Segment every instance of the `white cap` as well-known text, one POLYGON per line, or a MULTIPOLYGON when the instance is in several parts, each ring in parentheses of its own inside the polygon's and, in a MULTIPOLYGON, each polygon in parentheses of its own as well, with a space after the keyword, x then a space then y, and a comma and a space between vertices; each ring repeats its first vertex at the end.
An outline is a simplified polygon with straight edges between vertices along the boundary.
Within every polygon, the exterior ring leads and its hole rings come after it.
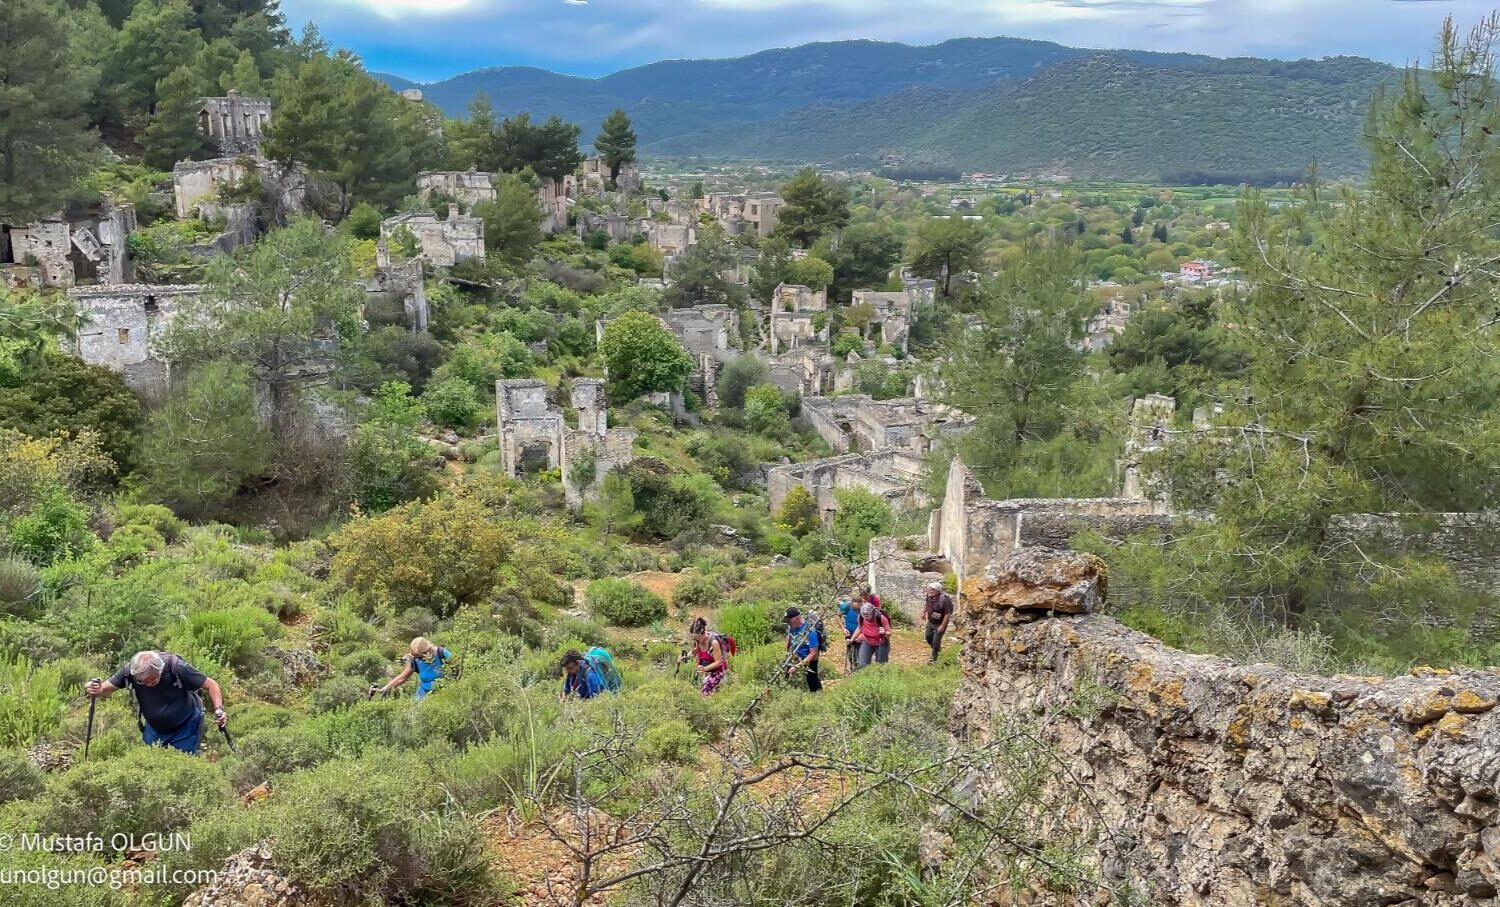
POLYGON ((928 587, 930 590, 939 591, 943 590, 942 583, 938 582, 931 582, 928 587))

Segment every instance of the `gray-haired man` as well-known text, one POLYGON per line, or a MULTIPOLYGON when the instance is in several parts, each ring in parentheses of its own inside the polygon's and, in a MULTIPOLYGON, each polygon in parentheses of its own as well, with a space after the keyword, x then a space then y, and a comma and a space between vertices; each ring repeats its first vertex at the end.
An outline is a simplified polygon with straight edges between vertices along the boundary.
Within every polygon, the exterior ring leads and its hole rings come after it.
POLYGON ((85 685, 85 693, 104 699, 120 689, 132 688, 143 722, 143 741, 149 745, 169 746, 188 753, 196 753, 200 745, 202 705, 197 691, 206 689, 213 704, 215 721, 222 728, 226 722, 220 685, 176 655, 153 651, 141 651, 104 683, 94 679, 85 685))

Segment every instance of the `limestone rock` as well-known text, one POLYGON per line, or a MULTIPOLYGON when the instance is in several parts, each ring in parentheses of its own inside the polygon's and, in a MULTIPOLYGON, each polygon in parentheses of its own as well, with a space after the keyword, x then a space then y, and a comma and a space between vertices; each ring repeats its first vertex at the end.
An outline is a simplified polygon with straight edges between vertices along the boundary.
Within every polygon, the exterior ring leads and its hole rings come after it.
MULTIPOLYGON (((987 611, 1053 612, 1061 614, 1082 614, 1094 612, 1102 606, 1107 590, 1107 569, 1102 560, 1091 554, 1037 547, 1019 548, 1001 562, 990 566, 981 577, 969 583, 964 599, 974 616, 987 611)), ((1008 622, 1019 622, 1017 618, 1009 617, 1008 622)))
MULTIPOLYGON (((1037 731, 1053 751, 1058 767, 1050 775, 1044 834, 1099 833, 1098 871, 1111 878, 1125 874, 1142 883, 1158 907, 1257 907, 1271 903, 1323 907, 1500 905, 1500 675, 1489 671, 1421 671, 1397 678, 1319 677, 1176 651, 1103 615, 1085 613, 1103 599, 1103 569, 1088 556, 1025 549, 976 583, 956 620, 964 678, 952 704, 951 729, 957 738, 982 745, 1010 720, 1048 716, 1037 731), (1028 607, 1069 615, 1053 619, 1028 607)), ((1007 782, 997 767, 981 769, 973 781, 980 801, 1004 796, 1007 782)))
POLYGON ((275 869, 273 856, 267 841, 261 842, 227 858, 214 883, 194 891, 184 902, 184 907, 300 907, 306 903, 299 890, 292 882, 275 869))

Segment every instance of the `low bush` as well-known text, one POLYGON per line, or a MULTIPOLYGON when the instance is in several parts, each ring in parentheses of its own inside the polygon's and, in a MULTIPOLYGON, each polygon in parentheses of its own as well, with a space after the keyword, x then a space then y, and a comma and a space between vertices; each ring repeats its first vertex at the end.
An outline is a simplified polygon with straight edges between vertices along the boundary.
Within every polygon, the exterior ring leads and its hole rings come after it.
POLYGON ((268 728, 241 735, 238 745, 240 752, 229 774, 237 786, 248 788, 270 779, 311 768, 327 760, 332 754, 326 740, 313 731, 305 727, 293 725, 288 727, 268 728))
POLYGON ((57 727, 66 711, 66 702, 61 689, 61 671, 51 663, 36 665, 24 656, 17 656, 0 661, 0 748, 30 745, 57 727))
POLYGON ((38 796, 46 786, 43 774, 20 750, 0 750, 0 805, 18 800, 27 800, 38 796))
POLYGON ((715 617, 716 629, 720 632, 734 637, 739 647, 750 648, 763 645, 771 641, 777 634, 777 615, 773 615, 767 608, 753 604, 731 605, 720 610, 715 617))
POLYGON ((658 722, 648 728, 643 737, 641 747, 644 756, 650 760, 682 765, 690 764, 696 761, 699 739, 687 721, 679 719, 658 722))
POLYGON ((646 626, 667 616, 667 605, 661 597, 641 587, 622 579, 603 578, 589 584, 586 595, 586 603, 592 615, 614 625, 635 627, 646 626))
POLYGON ((369 683, 360 677, 344 675, 330 678, 321 683, 308 697, 308 709, 314 714, 321 714, 334 711, 354 705, 367 699, 369 683))
POLYGON ((78 835, 101 833, 139 835, 179 831, 200 816, 232 804, 231 790, 217 766, 175 750, 157 747, 135 747, 116 760, 87 762, 74 767, 51 784, 45 793, 33 803, 38 830, 51 834, 78 835))
POLYGON ((187 524, 166 507, 158 504, 119 504, 114 509, 114 518, 117 526, 143 526, 153 529, 169 544, 175 544, 181 537, 187 528, 187 524))
POLYGON ((724 594, 715 576, 701 573, 694 573, 686 575, 673 592, 673 604, 679 610, 695 611, 712 609, 720 603, 724 594))
POLYGON ((410 761, 382 760, 374 764, 334 762, 294 777, 276 800, 279 807, 278 864, 316 899, 334 905, 413 903, 462 906, 501 902, 509 893, 495 871, 485 845, 486 835, 472 818, 444 811, 443 792, 435 785, 413 785, 410 779, 427 773, 427 766, 410 761))
POLYGON ((37 568, 26 560, 8 556, 0 556, 0 610, 15 613, 23 611, 38 588, 40 580, 37 568))
POLYGON ((227 666, 242 674, 247 674, 263 664, 262 650, 271 638, 279 632, 279 626, 274 618, 264 610, 253 606, 240 606, 228 609, 200 611, 189 614, 185 622, 171 636, 172 649, 188 660, 227 666))

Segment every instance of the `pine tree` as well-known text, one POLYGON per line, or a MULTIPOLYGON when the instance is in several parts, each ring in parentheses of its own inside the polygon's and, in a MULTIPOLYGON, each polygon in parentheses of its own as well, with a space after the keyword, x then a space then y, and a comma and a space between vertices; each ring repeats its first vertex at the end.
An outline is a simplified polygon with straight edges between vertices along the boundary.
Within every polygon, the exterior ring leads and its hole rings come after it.
POLYGON ((623 109, 616 109, 603 121, 601 133, 596 139, 594 144, 604 162, 609 168, 609 178, 611 187, 615 186, 623 165, 636 160, 637 136, 632 127, 631 120, 623 109))
POLYGON ((841 229, 850 221, 848 190, 843 186, 828 181, 808 166, 801 170, 780 189, 785 204, 779 212, 776 233, 799 247, 808 248, 823 236, 841 229))
POLYGON ((221 91, 237 90, 242 96, 264 96, 266 88, 253 55, 248 51, 242 49, 232 69, 221 77, 219 87, 221 91))
POLYGON ((74 51, 62 6, 47 0, 7 0, 0 4, 0 215, 23 222, 61 208, 88 169, 98 142, 85 117, 96 74, 74 51))
POLYGON ((126 117, 149 112, 154 107, 156 87, 174 69, 197 56, 204 46, 202 37, 193 25, 193 12, 184 0, 140 0, 121 29, 115 50, 106 69, 106 80, 117 87, 126 117))
POLYGON ((1124 229, 1121 235, 1122 244, 1134 244, 1134 234, 1131 227, 1127 226, 1124 229))
POLYGON ((208 140, 198 126, 199 100, 204 94, 199 74, 194 68, 184 65, 176 68, 158 85, 156 91, 158 98, 156 109, 142 137, 145 148, 145 160, 148 165, 163 170, 170 170, 176 162, 198 158, 208 147, 208 140))
POLYGON ((536 189, 529 180, 517 175, 507 174, 496 178, 496 200, 476 205, 474 214, 484 220, 486 245, 508 264, 521 265, 530 260, 543 237, 540 227, 543 215, 537 201, 536 189))

